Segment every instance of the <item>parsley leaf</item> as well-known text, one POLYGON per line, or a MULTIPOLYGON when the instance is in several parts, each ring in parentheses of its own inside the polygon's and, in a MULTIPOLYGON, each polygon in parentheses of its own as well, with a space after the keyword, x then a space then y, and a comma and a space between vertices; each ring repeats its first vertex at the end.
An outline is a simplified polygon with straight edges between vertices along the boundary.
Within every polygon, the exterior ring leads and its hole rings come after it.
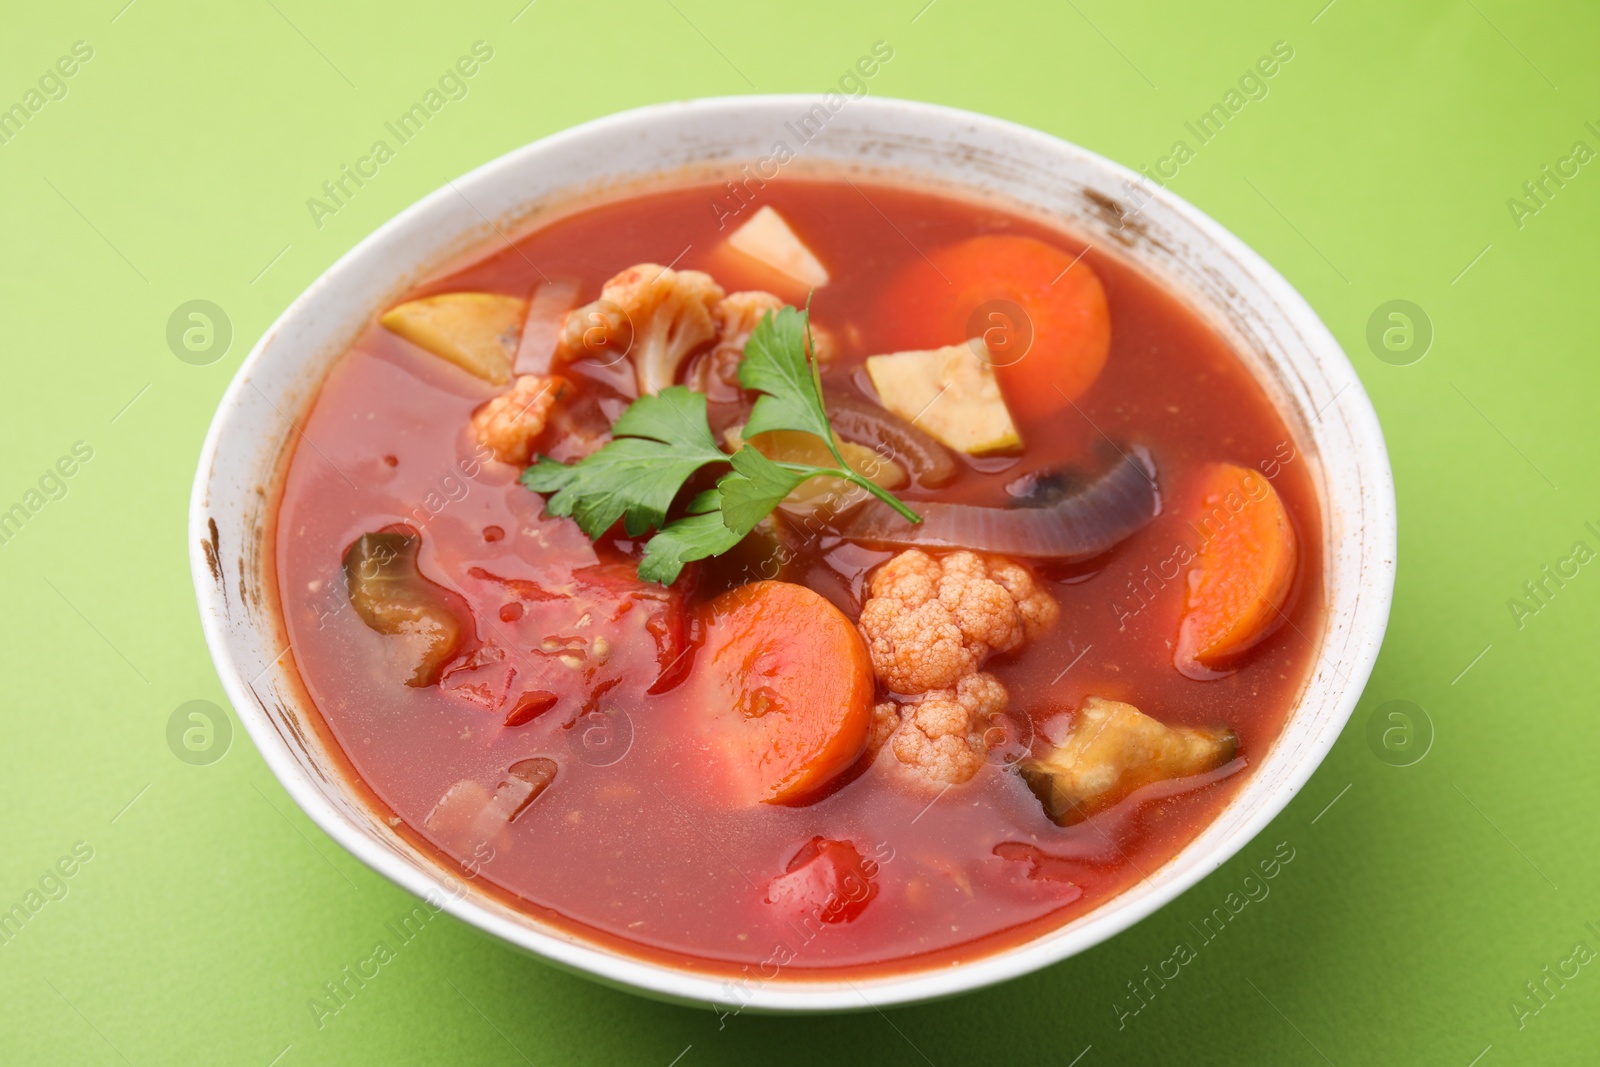
POLYGON ((712 438, 707 421, 705 395, 674 385, 653 396, 643 396, 626 409, 613 427, 614 439, 594 453, 569 467, 546 457, 524 471, 521 480, 529 489, 548 494, 547 509, 551 515, 573 517, 590 539, 597 539, 621 518, 629 537, 666 526, 666 513, 686 480, 705 465, 729 460, 712 438))
POLYGON ((638 570, 640 579, 671 585, 688 561, 717 556, 731 549, 745 536, 730 529, 724 522, 719 507, 718 490, 709 490, 696 496, 688 506, 688 514, 670 523, 647 542, 638 570))
POLYGON ((831 442, 832 430, 822 401, 820 385, 813 362, 808 357, 808 316, 790 307, 783 307, 774 314, 766 314, 749 337, 739 369, 740 385, 764 394, 756 402, 743 432, 746 439, 767 430, 784 429, 809 432, 831 442))
POLYGON ((773 511, 790 492, 812 475, 806 471, 824 472, 823 468, 795 469, 791 466, 781 466, 750 446, 744 446, 730 458, 735 472, 725 476, 718 482, 722 520, 729 529, 741 536, 747 534, 764 518, 773 511))
POLYGON ((745 439, 770 430, 789 430, 810 433, 823 440, 838 465, 833 469, 782 464, 787 469, 804 473, 802 480, 822 473, 842 477, 878 497, 910 522, 921 522, 920 517, 899 500, 851 468, 842 455, 827 414, 809 329, 809 313, 786 307, 766 314, 752 333, 746 345, 739 370, 740 384, 761 393, 742 432, 745 439))
POLYGON ((787 306, 763 317, 746 344, 738 376, 743 387, 761 393, 742 432, 745 439, 774 429, 811 433, 825 442, 837 466, 820 466, 772 460, 747 443, 730 457, 719 448, 708 427, 706 395, 676 385, 638 399, 624 411, 612 428, 613 440, 596 452, 569 466, 542 455, 520 478, 529 489, 546 494, 549 514, 574 518, 590 539, 598 539, 620 519, 628 535, 636 538, 653 529, 637 571, 642 579, 670 585, 689 561, 720 555, 734 547, 793 490, 812 477, 826 475, 845 480, 875 495, 912 522, 921 521, 915 512, 847 464, 828 420, 817 367, 810 354, 808 314, 787 306), (688 480, 711 463, 731 466, 713 489, 696 494, 680 516, 668 522, 667 514, 688 480))

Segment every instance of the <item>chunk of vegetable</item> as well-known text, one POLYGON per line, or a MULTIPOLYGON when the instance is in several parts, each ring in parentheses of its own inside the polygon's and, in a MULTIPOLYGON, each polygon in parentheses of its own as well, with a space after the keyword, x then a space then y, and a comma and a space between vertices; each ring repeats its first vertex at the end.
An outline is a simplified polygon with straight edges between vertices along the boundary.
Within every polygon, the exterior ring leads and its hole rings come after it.
POLYGON ((553 783, 559 769, 555 761, 546 757, 535 757, 512 763, 492 794, 476 780, 465 779, 450 787, 424 819, 423 827, 445 846, 478 862, 493 857, 487 847, 553 783))
POLYGON ((494 645, 481 645, 470 652, 453 658, 443 671, 437 684, 441 692, 488 711, 495 712, 511 697, 518 673, 516 665, 504 650, 494 645))
POLYGON ((493 802, 496 811, 504 813, 507 823, 514 820, 553 783, 559 767, 554 760, 546 757, 535 757, 513 763, 508 769, 507 774, 497 788, 493 802))
POLYGON ((527 302, 517 297, 487 292, 459 292, 434 295, 398 305, 382 315, 379 322, 387 329, 496 386, 509 383, 519 335, 527 310, 527 302))
POLYGON ((365 534, 352 544, 343 557, 348 593, 353 607, 368 627, 380 633, 402 638, 409 647, 407 658, 413 665, 406 685, 422 688, 437 682, 442 668, 459 650, 465 637, 463 624, 448 602, 446 591, 420 574, 416 561, 421 537, 400 528, 365 534))
POLYGON ((1090 696, 1075 715, 1066 736, 1040 756, 1020 762, 1019 772, 1044 807, 1045 813, 1059 825, 1071 825, 1113 805, 1141 787, 1157 781, 1190 776, 1220 767, 1235 756, 1238 738, 1230 728, 1169 727, 1128 704, 1090 696))
POLYGON ((874 690, 872 666, 863 640, 850 620, 826 599, 804 586, 778 581, 760 581, 725 592, 710 603, 704 642, 687 685, 692 685, 691 704, 705 709, 708 746, 715 759, 726 764, 726 777, 735 803, 782 803, 809 799, 854 763, 866 747, 874 690))
POLYGON ((655 395, 673 384, 682 363, 692 351, 715 338, 718 331, 711 311, 726 295, 710 275, 696 270, 677 270, 651 263, 638 263, 620 272, 604 283, 599 299, 568 314, 556 355, 561 362, 592 357, 609 366, 626 354, 632 359, 639 395, 655 395))
POLYGON ((524 725, 553 708, 560 700, 559 694, 545 690, 536 689, 521 694, 505 717, 504 724, 507 728, 524 725))
POLYGON ((998 383, 992 365, 975 352, 976 341, 929 350, 917 350, 867 357, 866 370, 885 407, 923 429, 948 446, 975 456, 1019 448, 1022 442, 998 383))
POLYGON ((818 835, 805 844, 787 864, 786 873, 773 879, 769 885, 766 902, 790 913, 797 919, 812 919, 831 924, 853 921, 879 892, 875 877, 879 866, 874 860, 864 858, 852 842, 826 839, 818 835))
MULTIPOLYGON (((573 576, 585 591, 594 596, 594 610, 605 612, 604 617, 614 620, 629 619, 651 638, 657 670, 644 692, 654 695, 666 692, 681 682, 688 672, 689 623, 684 607, 685 591, 681 588, 668 588, 640 579, 631 563, 609 562, 583 567, 573 572, 573 576)), ((633 650, 640 644, 636 636, 623 635, 633 650)))
POLYGON ((882 313, 891 324, 894 343, 924 349, 976 337, 986 342, 1012 410, 1025 420, 1042 418, 1066 410, 1099 376, 1109 354, 1112 322, 1103 285, 1085 260, 1038 239, 1015 234, 988 234, 941 248, 911 262, 885 289, 882 313))
MULTIPOLYGON (((822 439, 813 434, 800 431, 778 430, 757 434, 746 442, 742 435, 743 426, 731 426, 723 433, 727 443, 735 451, 747 443, 773 461, 815 466, 834 466, 836 462, 822 439)), ((780 507, 794 514, 824 513, 831 516, 868 499, 868 494, 840 477, 818 476, 803 482, 785 497, 780 507)), ((861 444, 839 440, 839 449, 849 467, 884 489, 896 489, 908 482, 905 472, 896 462, 861 444)))
POLYGON ((514 359, 514 371, 518 374, 546 375, 550 373, 567 318, 574 305, 579 286, 575 280, 566 278, 540 283, 527 303, 526 313, 514 359))
POLYGON ((750 219, 731 234, 727 241, 729 246, 794 280, 807 290, 827 285, 831 276, 815 255, 797 236, 784 218, 772 206, 763 206, 750 219))
POLYGON ((1282 619, 1296 574, 1298 550, 1294 530, 1284 504, 1269 482, 1255 471, 1230 463, 1212 463, 1202 470, 1199 480, 1199 516, 1190 525, 1204 539, 1189 570, 1186 605, 1174 661, 1185 674, 1207 677, 1271 632, 1282 619))
POLYGON ((478 834, 475 824, 492 798, 492 794, 479 782, 465 778, 450 786, 424 819, 423 828, 431 834, 444 846, 464 852, 472 852, 477 844, 484 842, 498 827, 490 827, 489 835, 478 834))
POLYGON ((892 692, 908 697, 946 689, 943 699, 961 704, 973 718, 970 728, 980 732, 992 713, 1004 712, 1009 698, 996 678, 977 673, 991 655, 1009 653, 1053 626, 1061 611, 1047 584, 1015 561, 999 556, 957 551, 937 557, 916 549, 899 553, 872 572, 858 624, 868 644, 879 680, 892 692), (977 686, 968 693, 960 693, 965 686, 977 686))
POLYGON ((553 409, 574 392, 571 383, 559 375, 544 376, 519 375, 510 391, 493 398, 473 413, 470 423, 472 432, 479 442, 490 450, 498 461, 524 467, 535 454, 535 444, 545 430, 553 409))

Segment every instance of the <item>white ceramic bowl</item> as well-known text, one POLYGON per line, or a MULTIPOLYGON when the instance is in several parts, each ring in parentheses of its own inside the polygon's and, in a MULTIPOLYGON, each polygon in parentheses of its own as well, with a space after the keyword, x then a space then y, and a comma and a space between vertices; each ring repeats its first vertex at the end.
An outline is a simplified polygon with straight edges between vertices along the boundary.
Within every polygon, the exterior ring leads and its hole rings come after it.
POLYGON ((1060 961, 1121 931, 1167 903, 1234 855, 1277 815, 1317 768, 1354 709, 1379 650, 1391 603, 1396 537, 1392 479, 1378 421, 1352 366, 1314 311, 1269 264, 1194 207, 1104 158, 1040 132, 981 115, 901 100, 831 98, 765 96, 703 100, 644 108, 588 123, 513 151, 425 197, 357 245, 298 297, 243 361, 210 426, 193 489, 189 527, 191 563, 206 639, 230 700, 261 753, 288 793, 324 831, 369 866, 449 913, 533 954, 620 987, 683 1002, 735 1004, 752 1011, 836 1011, 922 1000, 981 987, 1060 961), (1185 299, 1230 340, 1282 411, 1314 475, 1323 503, 1327 619, 1310 677, 1282 734, 1223 813, 1170 861, 1137 885, 1062 927, 1010 949, 949 966, 846 982, 784 977, 734 994, 722 979, 621 954, 513 910, 413 848, 362 802, 360 789, 349 783, 288 667, 271 568, 271 509, 296 432, 289 421, 305 412, 330 365, 377 311, 421 278, 500 232, 512 233, 584 200, 661 175, 725 177, 791 153, 783 173, 819 170, 900 175, 919 184, 990 196, 1046 218, 1131 262, 1185 299))

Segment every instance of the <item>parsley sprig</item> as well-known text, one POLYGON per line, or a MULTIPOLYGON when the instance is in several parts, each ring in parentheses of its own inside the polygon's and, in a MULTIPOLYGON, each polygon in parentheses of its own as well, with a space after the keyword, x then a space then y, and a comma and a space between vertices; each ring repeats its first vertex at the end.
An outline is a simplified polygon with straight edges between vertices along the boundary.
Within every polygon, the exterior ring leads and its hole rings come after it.
POLYGON ((742 386, 760 393, 742 433, 745 439, 774 429, 812 433, 825 442, 837 465, 823 466, 774 461, 747 444, 730 456, 719 448, 709 429, 705 395, 677 385, 632 402, 612 427, 613 440, 589 456, 569 466, 544 456, 521 475, 524 486, 547 495, 546 507, 551 515, 572 517, 591 539, 598 539, 620 520, 628 536, 637 538, 654 529, 639 566, 640 578, 670 585, 689 561, 721 555, 736 545, 793 490, 812 477, 829 476, 845 480, 878 497, 911 522, 921 521, 919 515, 846 463, 835 438, 824 406, 819 369, 810 354, 808 314, 788 307, 764 316, 748 340, 738 374, 742 386), (685 483, 700 470, 714 464, 730 467, 713 488, 695 495, 679 515, 667 518, 685 483))

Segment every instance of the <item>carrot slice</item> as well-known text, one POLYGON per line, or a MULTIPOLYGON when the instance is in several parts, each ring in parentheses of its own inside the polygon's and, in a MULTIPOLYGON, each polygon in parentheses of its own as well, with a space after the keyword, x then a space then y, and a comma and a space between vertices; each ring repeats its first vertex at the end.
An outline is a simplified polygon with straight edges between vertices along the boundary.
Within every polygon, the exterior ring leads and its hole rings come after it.
POLYGON ((1188 577, 1187 600, 1175 656, 1176 666, 1186 674, 1205 677, 1268 635, 1280 621, 1292 589, 1298 554, 1296 538, 1287 510, 1271 484, 1257 472, 1232 463, 1210 463, 1199 476, 1198 515, 1191 527, 1202 540, 1188 577))
POLYGON ((739 802, 790 803, 812 795, 855 762, 867 745, 875 680, 866 646, 852 622, 826 599, 804 586, 778 581, 760 581, 729 590, 710 603, 705 639, 690 680, 696 703, 707 711, 712 753, 727 763, 727 778, 739 802))
POLYGON ((989 348, 1005 399, 1014 415, 1036 420, 1063 411, 1090 387, 1104 367, 1110 348, 1111 320, 1104 287, 1089 265, 1066 251, 1031 237, 1013 234, 989 234, 948 245, 912 262, 886 287, 883 310, 885 320, 893 324, 893 345, 906 349, 931 349, 981 337, 989 348))

